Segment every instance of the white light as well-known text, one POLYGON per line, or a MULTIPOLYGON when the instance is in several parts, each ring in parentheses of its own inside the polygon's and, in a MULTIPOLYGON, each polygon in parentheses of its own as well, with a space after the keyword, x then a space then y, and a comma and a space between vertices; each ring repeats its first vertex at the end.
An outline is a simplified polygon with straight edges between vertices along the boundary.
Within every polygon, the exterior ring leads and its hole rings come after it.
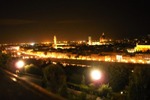
POLYGON ((91 77, 93 80, 97 80, 101 79, 101 75, 102 76, 100 71, 98 70, 93 70, 91 73, 91 77))
POLYGON ((35 43, 30 43, 30 45, 34 46, 35 43))
POLYGON ((120 94, 123 94, 123 91, 121 91, 120 94))
POLYGON ((16 65, 17 68, 22 68, 24 66, 24 62, 21 60, 17 62, 16 65))
POLYGON ((17 55, 21 55, 21 53, 19 52, 17 52, 17 55))
POLYGON ((120 62, 122 59, 122 55, 116 55, 117 62, 118 60, 120 62))
POLYGON ((15 82, 17 81, 17 79, 13 77, 10 78, 15 82))

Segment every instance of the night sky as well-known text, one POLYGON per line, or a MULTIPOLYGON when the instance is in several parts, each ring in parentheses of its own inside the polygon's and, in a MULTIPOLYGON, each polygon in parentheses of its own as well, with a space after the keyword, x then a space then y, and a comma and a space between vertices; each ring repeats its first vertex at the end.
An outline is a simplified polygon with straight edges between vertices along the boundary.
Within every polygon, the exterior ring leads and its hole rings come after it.
POLYGON ((134 2, 131 2, 120 0, 120 2, 115 1, 111 2, 104 0, 91 0, 87 1, 79 0, 0 0, 0 43, 21 42, 36 42, 49 41, 53 41, 53 36, 56 35, 58 40, 87 40, 88 36, 91 36, 93 40, 98 40, 100 36, 104 31, 106 37, 114 39, 132 38, 144 36, 150 34, 150 8, 149 3, 143 0, 139 1, 138 0, 134 0, 134 2))

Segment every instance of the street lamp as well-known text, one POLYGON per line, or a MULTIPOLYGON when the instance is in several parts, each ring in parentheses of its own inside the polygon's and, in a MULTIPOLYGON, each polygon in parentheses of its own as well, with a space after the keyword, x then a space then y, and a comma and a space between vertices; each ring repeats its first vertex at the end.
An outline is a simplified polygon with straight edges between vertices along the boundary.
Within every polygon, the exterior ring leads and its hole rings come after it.
POLYGON ((102 74, 99 70, 95 69, 91 71, 91 76, 92 80, 97 81, 101 79, 102 75, 102 74))
POLYGON ((24 65, 24 61, 20 60, 16 63, 16 67, 20 69, 21 67, 22 69, 24 65))
POLYGON ((23 70, 24 65, 25 65, 24 61, 20 60, 16 62, 16 66, 17 68, 16 72, 17 74, 20 73, 21 68, 23 70))
POLYGON ((101 82, 100 81, 101 77, 102 79, 102 74, 100 70, 96 69, 92 69, 94 70, 91 70, 90 75, 92 80, 94 81, 92 82, 94 87, 91 91, 93 96, 94 92, 94 88, 99 88, 101 82))

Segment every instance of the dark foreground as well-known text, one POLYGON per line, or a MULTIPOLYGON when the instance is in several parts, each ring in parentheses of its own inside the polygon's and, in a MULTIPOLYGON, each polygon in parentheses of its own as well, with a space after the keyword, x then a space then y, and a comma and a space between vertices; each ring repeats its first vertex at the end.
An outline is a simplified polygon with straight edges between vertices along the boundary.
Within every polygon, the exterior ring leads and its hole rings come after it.
POLYGON ((29 86, 23 81, 19 80, 3 71, 3 70, 0 69, 0 100, 56 100, 57 98, 56 99, 52 99, 52 98, 45 95, 42 94, 44 93, 39 93, 41 92, 34 90, 36 89, 33 89, 29 86))

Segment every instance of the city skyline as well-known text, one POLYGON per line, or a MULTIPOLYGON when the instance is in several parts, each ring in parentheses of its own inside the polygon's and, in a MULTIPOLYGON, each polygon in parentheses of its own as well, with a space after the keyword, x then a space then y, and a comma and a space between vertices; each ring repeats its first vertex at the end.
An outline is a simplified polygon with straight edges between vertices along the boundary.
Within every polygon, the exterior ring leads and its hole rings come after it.
POLYGON ((33 1, 35 0, 27 1, 23 0, 9 1, 2 0, 0 3, 0 9, 1 13, 0 18, 0 43, 19 42, 35 42, 48 41, 52 41, 54 35, 56 35, 60 41, 66 40, 70 41, 71 40, 87 40, 89 35, 94 39, 98 40, 102 33, 104 32, 108 38, 116 39, 127 38, 133 38, 137 37, 146 36, 150 33, 149 26, 150 22, 149 17, 150 17, 148 8, 150 8, 146 1, 126 2, 120 1, 122 2, 115 2, 101 1, 103 2, 93 1, 89 2, 89 1, 84 2, 82 1, 58 1, 60 2, 54 1, 45 1, 39 0, 33 1))

